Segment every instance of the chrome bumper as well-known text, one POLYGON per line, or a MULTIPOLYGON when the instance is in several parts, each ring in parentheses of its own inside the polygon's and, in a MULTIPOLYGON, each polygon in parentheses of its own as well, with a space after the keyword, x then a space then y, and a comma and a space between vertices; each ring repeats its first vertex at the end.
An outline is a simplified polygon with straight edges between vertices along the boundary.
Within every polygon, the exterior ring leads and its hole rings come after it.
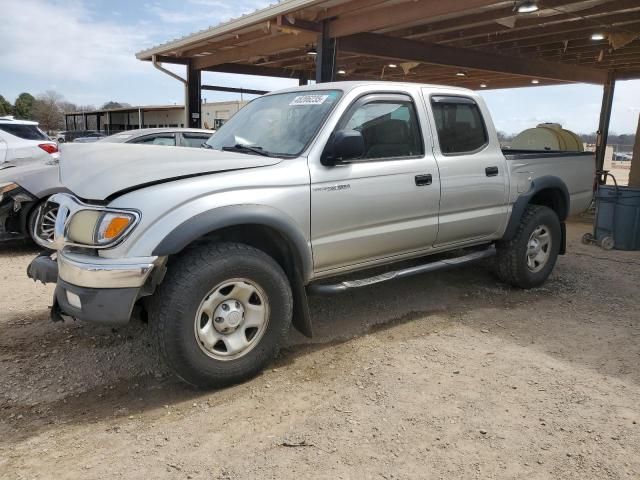
POLYGON ((117 259, 109 259, 76 254, 62 251, 58 253, 58 274, 60 279, 70 284, 81 287, 102 289, 121 288, 142 287, 154 268, 163 262, 164 257, 148 257, 117 259))

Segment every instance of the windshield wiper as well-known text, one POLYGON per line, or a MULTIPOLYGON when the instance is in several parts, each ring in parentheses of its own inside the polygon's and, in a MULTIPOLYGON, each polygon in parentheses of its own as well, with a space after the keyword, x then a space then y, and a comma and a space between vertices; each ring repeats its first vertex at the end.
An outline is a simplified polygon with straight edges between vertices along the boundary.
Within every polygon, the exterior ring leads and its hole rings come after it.
POLYGON ((213 149, 213 147, 207 143, 205 141, 203 144, 202 142, 201 148, 212 149, 213 149))
POLYGON ((262 148, 263 147, 248 145, 240 144, 236 144, 233 146, 223 146, 221 150, 224 151, 248 152, 254 153, 263 156, 272 157, 273 155, 262 148))

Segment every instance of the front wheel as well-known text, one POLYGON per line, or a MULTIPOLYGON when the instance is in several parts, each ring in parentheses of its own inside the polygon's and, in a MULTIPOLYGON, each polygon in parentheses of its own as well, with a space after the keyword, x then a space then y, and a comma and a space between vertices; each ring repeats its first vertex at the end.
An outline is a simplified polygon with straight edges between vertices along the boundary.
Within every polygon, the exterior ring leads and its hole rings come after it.
POLYGON ((29 238, 37 245, 47 250, 52 251, 50 243, 53 241, 56 217, 59 209, 53 208, 45 210, 47 199, 43 199, 29 213, 26 226, 29 238))
POLYGON ((188 250, 170 261, 166 277, 151 300, 149 311, 160 353, 179 377, 188 383, 201 387, 217 387, 239 382, 254 376, 276 355, 288 331, 291 322, 293 303, 290 285, 282 268, 264 252, 244 244, 220 243, 205 245, 188 250))
POLYGON ((561 229, 560 222, 556 213, 548 207, 536 205, 531 205, 526 208, 517 231, 512 239, 497 243, 497 273, 501 280, 514 286, 522 288, 532 288, 540 285, 547 279, 556 263, 561 243, 561 229))

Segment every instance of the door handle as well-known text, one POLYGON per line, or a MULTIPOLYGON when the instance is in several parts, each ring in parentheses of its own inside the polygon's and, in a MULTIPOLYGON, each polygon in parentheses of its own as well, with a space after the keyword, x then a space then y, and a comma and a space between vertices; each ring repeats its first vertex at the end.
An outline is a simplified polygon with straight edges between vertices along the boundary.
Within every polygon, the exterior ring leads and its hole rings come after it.
POLYGON ((416 175, 415 178, 415 184, 418 186, 422 186, 431 185, 432 183, 432 175, 430 174, 425 174, 421 175, 416 175))
POLYGON ((493 166, 489 167, 486 167, 485 170, 486 176, 496 176, 499 174, 499 170, 497 166, 493 166))

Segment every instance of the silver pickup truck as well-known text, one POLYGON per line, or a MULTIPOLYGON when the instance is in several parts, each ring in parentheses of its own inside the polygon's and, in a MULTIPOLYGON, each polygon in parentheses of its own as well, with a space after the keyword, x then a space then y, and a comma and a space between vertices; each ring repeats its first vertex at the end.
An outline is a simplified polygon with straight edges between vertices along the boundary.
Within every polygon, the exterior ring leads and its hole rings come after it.
POLYGON ((330 294, 419 273, 430 272, 491 257, 501 280, 520 288, 532 288, 544 282, 565 249, 565 218, 587 208, 592 198, 595 159, 588 153, 502 151, 483 99, 472 91, 451 87, 383 82, 341 82, 288 89, 263 96, 249 103, 198 150, 124 145, 82 145, 60 159, 61 182, 71 193, 55 194, 44 209, 57 213, 52 248, 58 251, 56 260, 41 255, 28 267, 31 278, 57 282, 52 317, 55 321, 70 317, 92 322, 115 324, 128 323, 134 311, 146 312, 162 355, 181 379, 198 386, 217 386, 240 381, 260 371, 276 354, 291 324, 306 335, 313 333, 306 294, 330 294))

